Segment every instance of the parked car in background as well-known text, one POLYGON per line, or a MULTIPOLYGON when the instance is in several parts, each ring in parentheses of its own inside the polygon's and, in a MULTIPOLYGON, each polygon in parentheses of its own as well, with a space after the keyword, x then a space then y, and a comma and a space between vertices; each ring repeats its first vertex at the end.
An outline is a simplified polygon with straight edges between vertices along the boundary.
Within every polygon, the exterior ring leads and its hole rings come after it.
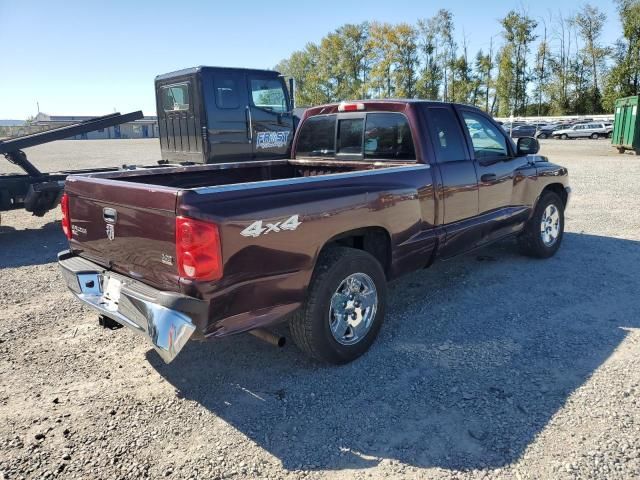
POLYGON ((540 127, 539 126, 536 136, 536 138, 540 139, 544 139, 552 137, 553 133, 558 130, 564 128, 564 125, 558 124, 552 124, 540 127))
POLYGON ((500 124, 504 131, 508 133, 512 128, 515 128, 522 125, 527 125, 523 122, 515 122, 511 123, 507 122, 508 123, 504 123, 500 124))
POLYGON ((612 137, 614 126, 612 122, 605 122, 604 125, 607 132, 607 137, 610 138, 612 137))
POLYGON ((513 139, 514 138, 531 137, 535 137, 537 129, 536 125, 521 125, 507 131, 513 139))
POLYGON ((577 124, 569 128, 557 130, 552 134, 553 138, 569 139, 572 138, 589 138, 596 139, 602 137, 607 137, 611 132, 613 128, 608 127, 603 123, 584 123, 580 124, 577 124))

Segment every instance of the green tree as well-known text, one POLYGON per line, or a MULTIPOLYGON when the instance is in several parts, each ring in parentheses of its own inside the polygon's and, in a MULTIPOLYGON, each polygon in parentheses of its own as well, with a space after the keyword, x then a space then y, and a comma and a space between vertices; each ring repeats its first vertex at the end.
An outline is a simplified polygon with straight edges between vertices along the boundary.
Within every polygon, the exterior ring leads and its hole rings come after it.
POLYGON ((476 56, 475 63, 475 71, 476 85, 473 104, 482 108, 487 112, 490 112, 490 97, 493 86, 492 73, 493 68, 492 45, 491 45, 489 53, 485 55, 482 49, 479 50, 476 56))
POLYGON ((372 67, 370 71, 370 85, 374 95, 378 97, 390 97, 395 95, 395 86, 393 82, 394 51, 391 39, 394 28, 391 24, 373 22, 370 27, 367 49, 372 67))
POLYGON ((457 45, 454 39, 454 31, 453 14, 448 10, 444 9, 440 9, 436 14, 434 18, 437 34, 441 40, 442 47, 440 51, 439 60, 443 74, 443 93, 442 97, 444 101, 449 101, 450 96, 453 97, 455 93, 451 91, 451 69, 455 61, 457 54, 457 45))
POLYGON ((543 112, 543 105, 548 87, 549 71, 548 62, 551 52, 551 47, 548 40, 547 22, 543 20, 543 35, 536 52, 535 65, 533 73, 534 85, 534 94, 537 104, 535 114, 540 117, 543 113, 548 115, 548 104, 546 104, 543 112))
POLYGON ((550 113, 556 115, 564 115, 572 113, 570 97, 573 65, 572 52, 573 22, 569 19, 564 18, 561 13, 556 17, 553 27, 553 37, 557 46, 554 52, 551 53, 548 60, 548 67, 550 78, 547 84, 547 90, 549 97, 550 109, 550 113))
POLYGON ((590 113, 600 113, 602 110, 602 97, 600 89, 599 80, 600 71, 604 68, 609 49, 602 46, 600 38, 606 21, 606 14, 602 12, 596 7, 586 3, 580 10, 574 18, 577 30, 584 44, 581 54, 582 59, 585 65, 589 67, 591 85, 587 93, 587 97, 585 100, 586 106, 590 113))
POLYGON ((509 43, 502 46, 498 52, 497 56, 498 72, 496 82, 496 89, 497 111, 499 116, 506 117, 510 115, 514 110, 515 106, 513 93, 514 85, 515 68, 513 59, 514 57, 514 45, 509 43))
POLYGON ((317 68, 319 61, 318 48, 313 44, 307 44, 304 50, 297 51, 293 52, 289 58, 276 65, 275 69, 285 75, 294 78, 296 82, 295 97, 296 105, 301 106, 309 106, 319 104, 326 100, 326 95, 323 94, 320 85, 320 77, 317 68))
POLYGON ((640 90, 640 0, 617 0, 618 10, 623 29, 623 37, 616 43, 613 56, 614 60, 614 65, 607 76, 603 102, 603 106, 606 111, 613 111, 615 100, 621 97, 639 94, 640 90))
POLYGON ((418 42, 421 55, 422 66, 417 83, 417 92, 419 97, 429 99, 436 100, 440 98, 440 89, 442 85, 443 74, 442 69, 439 63, 439 43, 438 26, 435 17, 426 20, 422 19, 418 21, 418 26, 419 38, 418 42))
POLYGON ((477 93, 476 80, 473 71, 473 67, 468 58, 466 39, 463 43, 462 55, 452 60, 451 67, 451 78, 450 82, 451 88, 451 96, 450 100, 459 103, 475 103, 475 98, 474 93, 477 93))
POLYGON ((417 40, 417 30, 412 26, 406 23, 402 23, 395 26, 391 33, 390 42, 393 54, 393 78, 396 89, 396 95, 400 97, 409 98, 415 97, 416 93, 416 76, 419 64, 417 40))
POLYGON ((514 71, 508 76, 511 80, 511 84, 509 88, 513 103, 513 108, 516 114, 525 113, 528 99, 527 88, 529 80, 529 73, 527 69, 528 57, 531 43, 537 38, 535 31, 537 24, 535 20, 524 13, 511 10, 500 22, 503 28, 503 36, 507 44, 513 47, 508 49, 503 49, 503 53, 509 53, 512 57, 509 63, 514 71))

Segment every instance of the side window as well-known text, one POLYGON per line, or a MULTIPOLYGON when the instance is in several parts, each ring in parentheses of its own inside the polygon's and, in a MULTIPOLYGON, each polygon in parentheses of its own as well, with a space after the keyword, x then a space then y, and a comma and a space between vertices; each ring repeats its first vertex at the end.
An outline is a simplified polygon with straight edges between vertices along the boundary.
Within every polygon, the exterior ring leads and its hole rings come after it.
POLYGON ((286 96, 282 82, 277 79, 254 79, 250 80, 251 97, 254 106, 270 111, 278 113, 282 113, 287 111, 287 103, 286 96))
POLYGON ((398 160, 411 160, 416 158, 410 127, 405 116, 397 113, 371 113, 366 115, 366 125, 364 139, 364 157, 368 158, 398 160))
POLYGON ((165 111, 182 111, 189 110, 190 98, 189 83, 185 83, 181 84, 171 85, 161 87, 161 100, 162 106, 165 111))
MULTIPOLYGON (((449 108, 433 107, 428 108, 429 116, 429 122, 430 126, 429 131, 430 136, 435 149, 438 161, 442 163, 455 161, 466 160, 467 156, 463 142, 463 135, 457 120, 453 112, 449 108)), ((471 130, 472 135, 473 137, 473 130, 471 130)))
POLYGON ((339 120, 338 128, 337 151, 338 154, 349 154, 362 155, 362 140, 363 118, 355 118, 353 119, 343 119, 339 120))
POLYGON ((509 151, 507 145, 507 140, 498 127, 494 126, 490 121, 483 116, 475 113, 463 110, 462 115, 464 119, 472 141, 476 160, 487 159, 500 159, 509 157, 509 151))
POLYGON ((325 115, 323 116, 314 116, 309 118, 303 122, 298 135, 296 147, 296 156, 323 157, 333 157, 335 154, 335 131, 336 115, 325 115))
POLYGON ((216 106, 221 109, 235 109, 240 107, 240 98, 238 84, 236 77, 222 74, 216 74, 213 76, 213 80, 215 95, 216 106))

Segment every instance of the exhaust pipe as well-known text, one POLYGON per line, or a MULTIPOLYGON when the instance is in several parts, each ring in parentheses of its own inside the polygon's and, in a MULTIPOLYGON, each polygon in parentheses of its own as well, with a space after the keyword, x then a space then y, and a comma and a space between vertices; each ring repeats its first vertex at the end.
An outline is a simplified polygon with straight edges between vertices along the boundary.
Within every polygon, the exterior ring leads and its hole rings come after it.
POLYGON ((258 338, 264 341, 280 348, 285 346, 286 342, 286 337, 278 335, 268 330, 260 328, 249 330, 248 334, 249 333, 258 338))

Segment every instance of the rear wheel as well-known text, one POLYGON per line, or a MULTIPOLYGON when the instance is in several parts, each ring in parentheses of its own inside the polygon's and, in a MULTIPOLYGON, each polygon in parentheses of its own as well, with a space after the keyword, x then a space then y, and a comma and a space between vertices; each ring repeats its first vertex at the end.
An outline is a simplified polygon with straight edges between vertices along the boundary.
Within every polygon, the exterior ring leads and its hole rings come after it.
POLYGON ((537 138, 540 139, 545 139, 547 138, 547 134, 544 133, 540 133, 537 138))
POLYGON ((371 254, 360 250, 344 247, 329 247, 321 253, 309 287, 307 300, 300 310, 294 314, 290 322, 291 336, 298 347, 314 359, 335 364, 349 363, 367 351, 375 339, 383 322, 386 302, 386 279, 381 265, 371 254))
POLYGON ((553 256, 559 248, 562 241, 564 229, 564 205, 561 198, 554 192, 549 191, 544 193, 539 200, 532 216, 527 223, 523 232, 518 239, 521 250, 523 254, 539 258, 547 258, 553 256))
POLYGON ((597 133, 592 133, 590 137, 592 139, 597 139, 599 138, 599 134, 597 133))

